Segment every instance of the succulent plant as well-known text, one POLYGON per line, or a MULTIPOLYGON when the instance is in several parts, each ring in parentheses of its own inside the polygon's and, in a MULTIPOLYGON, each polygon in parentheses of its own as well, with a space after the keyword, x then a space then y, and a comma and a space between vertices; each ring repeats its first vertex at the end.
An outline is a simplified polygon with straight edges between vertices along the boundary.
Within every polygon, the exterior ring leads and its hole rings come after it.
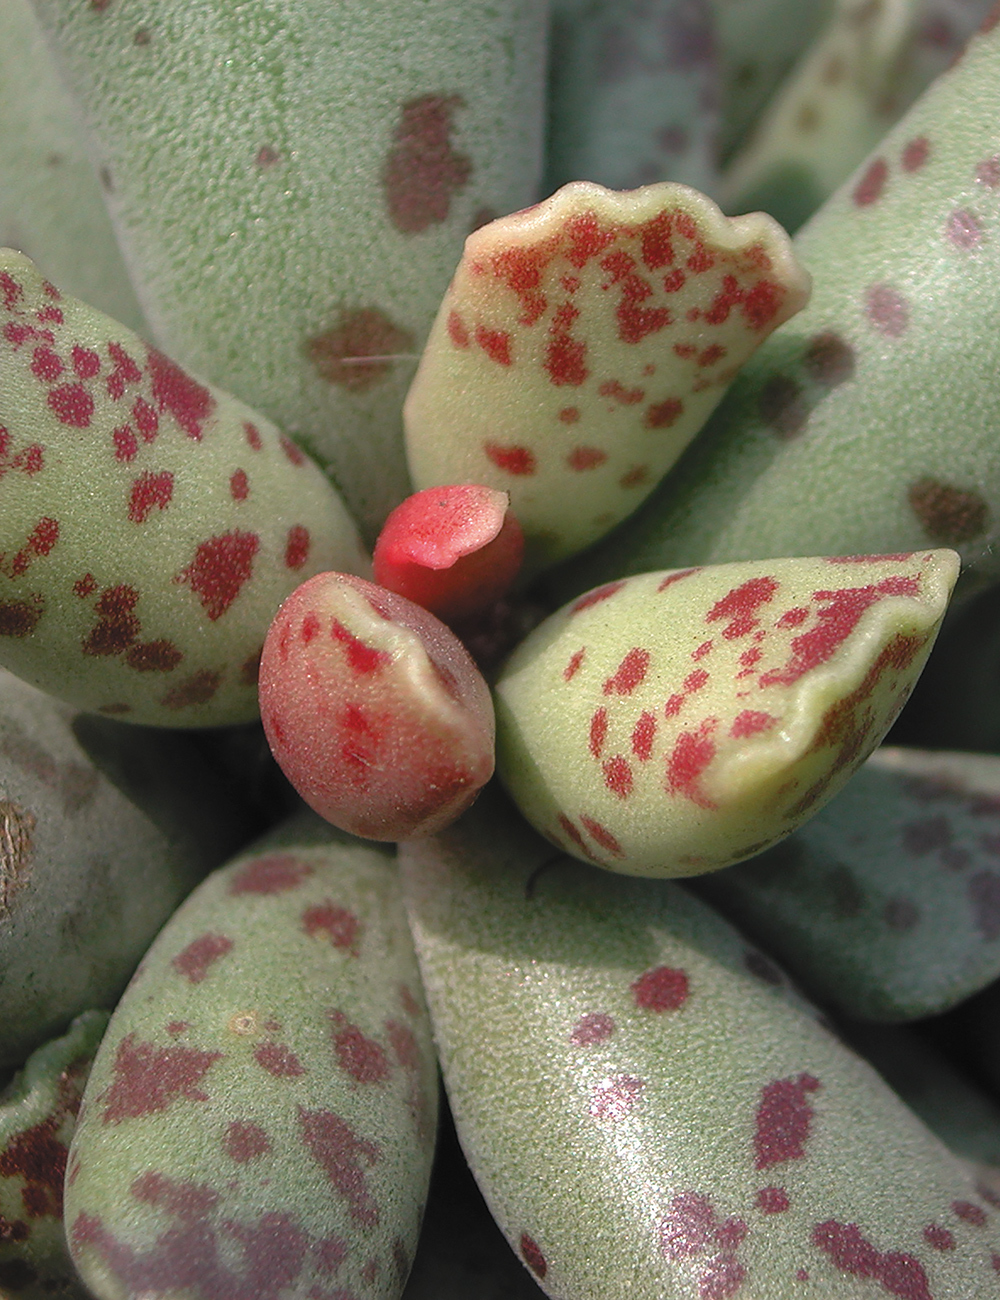
POLYGON ((6 0, 0 11, 0 231, 15 248, 0 254, 0 901, 1 1069, 24 1067, 0 1105, 0 1292, 205 1300, 398 1300, 416 1253, 436 1127, 434 1043, 464 1157, 525 1273, 475 1262, 496 1247, 447 1143, 411 1300, 549 1294, 567 1300, 875 1300, 987 1300, 1000 1277, 1000 1138, 994 1056, 982 1049, 977 1092, 914 1031, 869 1026, 951 1013, 994 1025, 1000 955, 998 757, 877 747, 907 699, 936 638, 962 559, 965 593, 994 581, 1000 496, 993 394, 999 25, 985 0, 620 0, 379 0, 234 6, 225 0, 6 0), (793 241, 770 215, 723 215, 733 196, 756 187, 791 225, 864 159, 793 241), (119 994, 76 1121, 65 1187, 68 1258, 54 1231, 83 1067, 119 994), (462 1201, 463 1250, 443 1265, 447 1197, 462 1201), (259 769, 264 734, 287 778, 323 823, 259 769), (924 88, 983 18, 958 65, 924 88), (817 158, 826 130, 844 147, 817 158))

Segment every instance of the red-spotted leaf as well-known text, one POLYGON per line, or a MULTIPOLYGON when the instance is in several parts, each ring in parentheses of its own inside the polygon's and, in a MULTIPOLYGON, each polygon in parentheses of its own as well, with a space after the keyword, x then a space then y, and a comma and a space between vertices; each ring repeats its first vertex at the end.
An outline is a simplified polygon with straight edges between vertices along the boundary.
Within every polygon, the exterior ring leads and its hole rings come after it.
POLYGON ((413 603, 378 586, 344 574, 325 573, 308 580, 283 603, 267 637, 261 663, 260 698, 263 723, 276 760, 306 802, 325 819, 354 834, 378 840, 399 840, 441 829, 467 807, 492 773, 494 722, 488 689, 464 647, 438 619, 413 603))
POLYGON ((662 184, 620 193, 577 181, 534 208, 494 222, 473 234, 438 315, 405 408, 408 459, 418 488, 468 480, 506 490, 526 536, 531 563, 547 563, 581 549, 635 509, 699 430, 743 362, 772 331, 806 304, 810 282, 778 224, 762 213, 728 220, 710 200, 684 185, 662 184))
POLYGON ((690 876, 747 858, 788 834, 833 796, 882 738, 910 692, 933 642, 958 570, 954 552, 938 551, 895 556, 773 560, 641 575, 598 588, 565 607, 534 631, 509 660, 497 684, 498 772, 531 822, 554 842, 577 856, 627 874, 690 876))

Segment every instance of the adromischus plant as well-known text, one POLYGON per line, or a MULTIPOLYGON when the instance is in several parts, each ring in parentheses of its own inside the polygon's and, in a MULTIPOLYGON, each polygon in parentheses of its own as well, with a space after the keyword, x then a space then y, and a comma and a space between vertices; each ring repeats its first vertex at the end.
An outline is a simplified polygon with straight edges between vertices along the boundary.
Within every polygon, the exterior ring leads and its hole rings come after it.
MULTIPOLYGON (((7 266, 2 480, 4 643, 49 690, 157 724, 234 721, 244 706, 261 637, 256 609, 276 605, 318 542, 286 504, 300 470, 332 511, 336 497, 283 435, 293 433, 335 473, 368 538, 406 489, 398 418, 412 358, 470 228, 531 198, 539 161, 543 4, 421 6, 330 7, 297 0, 278 10, 168 4, 139 18, 130 0, 36 0, 36 10, 80 99, 131 272, 158 343, 196 375, 59 292, 16 255, 7 266), (196 376, 224 383, 281 424, 266 443, 263 420, 196 376), (178 669, 191 678, 181 709, 168 702, 178 669), (273 476, 246 467, 267 443, 273 476), (86 495, 71 475, 86 446, 86 495)), ((561 850, 629 870, 704 868, 785 834, 857 764, 896 712, 938 625, 956 564, 940 541, 978 560, 997 508, 980 386, 928 321, 918 330, 901 282, 932 257, 962 349, 983 330, 990 212, 997 177, 989 144, 1000 33, 992 33, 924 101, 846 191, 797 243, 820 300, 773 335, 714 421, 733 438, 699 511, 718 535, 757 494, 760 465, 773 456, 798 494, 795 519, 755 521, 720 567, 682 539, 660 560, 628 529, 580 563, 611 581, 581 599, 578 575, 557 579, 575 600, 527 639, 498 680, 506 782, 561 850), (885 483, 879 459, 900 410, 925 412, 920 486, 859 525, 860 475, 836 474, 814 431, 825 414, 845 439, 872 425, 866 478, 885 483), (816 514, 831 541, 788 551, 841 558, 776 561, 775 524, 803 540, 816 514), (981 422, 957 452, 935 416, 963 400, 981 422), (732 416, 748 386, 771 441, 763 453, 732 416)), ((1000 1262, 993 1183, 946 1154, 792 993, 774 963, 673 884, 616 880, 553 852, 492 795, 459 826, 405 846, 406 891, 448 1090, 468 1157, 509 1240, 542 1287, 573 1300, 894 1295, 906 1300, 963 1300, 993 1295, 1000 1262)), ((411 1258, 429 1154, 428 1041, 393 867, 373 849, 300 824, 204 884, 164 933, 120 1006, 95 1066, 69 1176, 69 1241, 96 1296, 181 1289, 204 1300, 398 1296, 411 1258)), ((511 498, 536 566, 600 536, 682 451, 652 441, 723 390, 697 373, 746 361, 745 341, 802 304, 806 278, 771 222, 726 223, 703 197, 656 188, 621 198, 578 185, 529 214, 496 222, 473 240, 440 315, 411 404, 411 464, 441 454, 445 475, 511 498)), ((370 812, 350 788, 415 783, 389 834, 429 830, 489 772, 491 716, 484 686, 440 623, 357 577, 318 574, 286 600, 265 651, 264 721, 324 811, 370 812), (438 739, 478 774, 450 784, 422 767, 438 739), (389 763, 374 757, 373 710, 382 713, 389 763)), ((807 20, 784 0, 716 4, 636 4, 556 8, 566 52, 551 138, 578 149, 565 116, 586 103, 594 142, 631 96, 648 112, 628 166, 658 165, 690 124, 708 184, 710 107, 679 98, 658 137, 649 86, 711 87, 715 57, 748 95, 725 37, 753 9, 769 82, 807 20)), ((923 1012, 945 1006, 996 971, 995 875, 963 845, 997 778, 953 759, 912 758, 965 821, 902 814, 897 838, 912 855, 939 854, 971 942, 950 947, 923 1012)), ((0 1152, 1 1169, 19 1180, 24 1218, 0 1220, 0 1280, 25 1293, 63 1265, 31 1229, 29 1155, 47 1137, 65 1160, 65 1134, 44 1117, 0 1152)), ((767 933, 772 952, 813 952, 829 916, 808 901, 823 862, 787 879, 785 910, 767 933)), ((34 842, 34 811, 3 802, 4 906, 14 925, 34 842)), ((0 757, 59 791, 65 762, 0 725, 0 757)), ((861 930, 880 865, 858 859, 837 878, 861 930)), ((918 1013, 867 971, 857 981, 889 1017, 918 1013)), ((921 919, 898 893, 880 903, 882 924, 901 934, 921 919)), ((760 926, 738 885, 717 895, 760 926)), ((367 565, 346 525, 340 542, 358 573, 367 565)), ((757 872, 795 860, 794 846, 743 869, 757 872)), ((892 10, 912 25, 936 6, 914 3, 892 10)), ((881 958, 906 965, 908 951, 883 942, 881 958)), ((679 470, 707 461, 699 439, 679 470)), ((834 997, 802 959, 809 986, 834 997)))

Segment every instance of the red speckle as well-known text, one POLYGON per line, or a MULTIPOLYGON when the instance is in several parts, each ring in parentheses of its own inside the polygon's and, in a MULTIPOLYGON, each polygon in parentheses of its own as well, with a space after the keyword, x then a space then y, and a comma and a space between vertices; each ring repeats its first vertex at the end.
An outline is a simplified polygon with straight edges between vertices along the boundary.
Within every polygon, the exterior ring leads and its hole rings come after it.
POLYGON ((405 1069, 415 1071, 419 1069, 421 1064, 421 1055, 418 1040, 412 1030, 407 1026, 395 1020, 385 1020, 385 1027, 394 1053, 399 1064, 405 1069))
POLYGON ((626 654, 613 675, 604 682, 603 691, 604 695, 628 695, 642 683, 646 675, 651 659, 649 651, 635 646, 626 654))
MULTIPOLYGON (((414 339, 411 332, 398 326, 379 308, 366 307, 341 312, 337 325, 306 342, 305 351, 320 377, 328 383, 337 385, 351 392, 365 392, 391 373, 395 356, 413 351, 414 339)), ((306 459, 284 434, 280 436, 287 455, 292 447, 298 459, 292 463, 305 464, 306 459)))
POLYGON ((558 418, 562 423, 571 424, 578 422, 580 418, 580 412, 578 407, 567 407, 561 409, 558 413, 558 418))
POLYGON ((271 1143, 265 1130, 257 1124, 246 1121, 233 1121, 228 1124, 223 1140, 223 1147, 227 1155, 236 1163, 243 1164, 271 1150, 271 1143))
POLYGON ((790 1199, 785 1189, 777 1187, 767 1187, 761 1189, 757 1192, 756 1201, 757 1206, 764 1214, 772 1214, 786 1212, 790 1207, 790 1199))
POLYGON ((247 499, 249 492, 248 476, 243 469, 238 469, 231 475, 229 483, 230 493, 233 500, 242 502, 247 499))
POLYGON ((628 489, 640 486, 646 482, 649 478, 649 467, 645 465, 641 465, 630 468, 619 480, 619 486, 624 489, 628 489))
POLYGON ((641 1009, 657 1012, 674 1011, 679 1010, 687 1001, 690 991, 690 983, 688 975, 682 970, 663 965, 648 970, 632 983, 631 989, 636 1005, 641 1009))
POLYGON ((553 385, 560 385, 581 386, 591 374, 585 364, 587 348, 586 343, 572 337, 570 330, 573 321, 579 314, 579 310, 566 303, 555 314, 551 328, 544 366, 553 385))
POLYGON ((470 157, 453 149, 451 140, 455 110, 464 106, 464 100, 456 95, 429 94, 409 100, 401 106, 399 120, 393 132, 394 143, 385 160, 381 177, 390 219, 397 230, 404 234, 417 234, 448 219, 452 197, 469 183, 473 168, 470 157))
POLYGON ((664 716, 668 719, 678 715, 685 701, 685 695, 678 693, 673 693, 664 704, 664 716))
POLYGON ((979 219, 972 213, 966 209, 959 209, 952 212, 947 219, 945 231, 947 239, 958 248, 968 250, 978 245, 982 240, 983 234, 979 219))
POLYGON ((925 1271, 917 1259, 911 1255, 900 1252, 880 1252, 862 1233, 857 1224, 841 1224, 833 1219, 815 1225, 812 1235, 812 1244, 828 1255, 836 1268, 843 1273, 878 1281, 886 1291, 902 1300, 933 1300, 925 1271))
POLYGON ((774 319, 780 308, 783 296, 783 292, 779 286, 767 280, 761 280, 743 297, 740 309, 749 327, 758 330, 765 328, 774 319))
POLYGON ((512 365, 511 348, 511 337, 508 332, 496 330, 489 330, 479 324, 475 331, 476 344, 495 362, 504 366, 512 365))
POLYGON ((957 1200, 952 1202, 951 1208, 956 1215, 965 1222, 977 1227, 984 1227, 987 1222, 987 1214, 982 1208, 970 1202, 962 1200, 957 1200))
POLYGON ((683 402, 676 398, 669 398, 660 403, 652 405, 647 409, 645 424, 648 429, 671 428, 683 411, 683 402))
POLYGON ((379 1148, 373 1143, 358 1137, 345 1121, 329 1111, 308 1111, 299 1106, 298 1117, 304 1143, 312 1156, 325 1171, 331 1184, 348 1204, 352 1220, 365 1228, 375 1228, 379 1221, 378 1205, 367 1186, 362 1161, 369 1168, 380 1158, 379 1148))
POLYGON ((470 345, 470 337, 466 326, 457 312, 451 311, 447 319, 447 331, 454 346, 461 349, 467 349, 470 345))
POLYGON ((71 358, 74 371, 80 379, 91 379, 99 373, 101 366, 100 356, 96 352, 78 345, 74 345, 71 352, 71 358))
POLYGON ((352 671, 359 675, 369 675, 377 673, 392 659, 389 653, 367 645, 351 632, 338 619, 333 619, 331 625, 331 638, 344 645, 348 663, 352 671))
POLYGON ((190 677, 179 683, 164 695, 160 701, 161 706, 174 710, 204 704, 213 698, 222 682, 222 673, 213 670, 203 669, 194 673, 190 677))
POLYGON ((249 422, 244 422, 243 427, 246 440, 251 449, 255 451, 260 451, 263 446, 263 441, 259 431, 253 423, 249 422))
POLYGON ((671 217, 669 213, 662 212, 639 227, 642 261, 648 270, 657 270, 672 264, 675 254, 670 238, 671 230, 671 217))
POLYGON ((599 1121, 622 1119, 628 1114, 638 1100, 645 1086, 644 1081, 626 1074, 619 1074, 606 1079, 595 1085, 588 1109, 590 1115, 599 1121))
POLYGON ((607 453, 597 448, 592 447, 578 446, 571 451, 566 457, 566 463, 569 468, 575 471, 584 471, 596 468, 606 462, 608 458, 607 453))
POLYGON ((673 749, 666 761, 666 789, 668 793, 682 795, 698 806, 710 810, 717 806, 698 786, 699 779, 715 757, 716 747, 711 737, 717 725, 717 719, 711 718, 704 721, 695 732, 682 732, 677 738, 673 749))
POLYGON ((667 1214, 660 1223, 661 1252, 668 1261, 683 1259, 700 1254, 711 1241, 715 1231, 715 1213, 711 1201, 700 1193, 689 1191, 675 1196, 670 1203, 667 1214))
POLYGON ((639 387, 627 389, 617 380, 603 382, 598 389, 599 395, 613 400, 622 405, 635 405, 641 402, 645 396, 645 390, 639 387))
POLYGON ((546 1259, 537 1243, 527 1234, 521 1234, 519 1245, 521 1255, 530 1270, 541 1280, 546 1276, 548 1267, 546 1259))
POLYGON ((599 758, 606 738, 608 726, 608 717, 606 709, 602 707, 596 710, 591 719, 589 734, 589 751, 595 759, 599 758))
POLYGON ((873 326, 888 337, 898 337, 904 333, 909 323, 909 309, 906 299, 892 286, 884 284, 877 284, 870 287, 866 294, 866 313, 873 326))
POLYGON ((282 433, 279 436, 279 444, 286 458, 289 462, 297 467, 301 467, 307 463, 307 458, 301 449, 286 435, 282 433))
POLYGON ((760 1170, 791 1160, 803 1159, 805 1153, 804 1147, 809 1134, 813 1111, 806 1095, 817 1090, 822 1086, 814 1076, 804 1073, 795 1078, 777 1080, 763 1087, 756 1115, 756 1125, 754 1139, 755 1167, 760 1170))
POLYGON ((0 291, 3 295, 3 308, 9 311, 13 310, 23 295, 23 288, 8 272, 4 271, 0 273, 0 291))
POLYGON ((190 1027, 189 1022, 181 1020, 175 1020, 167 1023, 166 1028, 167 1033, 172 1037, 177 1037, 184 1033, 190 1027))
POLYGON ((276 853, 253 860, 234 875, 229 886, 229 894, 236 896, 247 894, 273 895, 286 892, 299 887, 313 872, 312 865, 290 854, 276 853))
POLYGON ((536 460, 532 450, 521 446, 505 446, 489 441, 483 444, 484 453, 494 465, 508 473, 518 476, 528 476, 536 473, 536 460))
POLYGON ((799 1268, 795 1273, 796 1280, 805 1282, 809 1280, 810 1275, 807 1269, 803 1268, 799 1268))
POLYGON ((580 821, 584 828, 594 841, 607 852, 616 857, 623 857, 624 853, 616 837, 605 827, 594 819, 581 814, 580 821))
POLYGON ((621 755, 616 755, 603 764, 603 771, 606 787, 614 794, 620 798, 625 799, 631 794, 633 783, 633 775, 628 761, 621 755))
POLYGON ((204 422, 210 417, 215 405, 215 400, 208 389, 189 376, 175 363, 155 349, 148 349, 148 366, 151 378, 152 395, 160 413, 168 411, 186 435, 195 440, 201 440, 204 422))
POLYGON ((977 182, 989 188, 995 188, 1000 187, 1000 154, 982 161, 977 165, 975 174, 977 182))
POLYGON ((327 901, 307 908, 302 915, 302 927, 305 933, 311 937, 323 933, 335 949, 353 951, 356 947, 361 927, 357 917, 349 910, 327 901))
POLYGON ((573 615, 590 608, 612 597, 625 586, 625 580, 618 580, 594 589, 578 599, 571 607, 569 613, 573 615))
POLYGON ((573 678, 583 662, 586 652, 586 648, 582 648, 574 652, 563 671, 563 679, 567 682, 573 678))
POLYGON ((164 510, 173 498, 174 476, 169 470, 158 473, 147 472, 140 475, 133 481, 128 509, 128 516, 131 521, 141 524, 145 522, 154 509, 164 510))
POLYGON ((97 584, 92 574, 87 573, 73 585, 73 590, 74 594, 81 598, 85 598, 91 595, 97 589, 97 584))
POLYGON ((923 1229, 923 1237, 933 1249, 940 1251, 946 1251, 955 1249, 955 1239, 953 1234, 948 1230, 932 1223, 923 1229))
POLYGON ((801 625, 809 616, 809 609, 806 607, 797 607, 789 610, 782 614, 775 624, 776 628, 783 629, 792 628, 801 625))
MULTIPOLYGON (((0 1157, 0 1178, 8 1179, 15 1178, 23 1179, 25 1184, 21 1189, 21 1201, 27 1218, 53 1217, 60 1218, 62 1214, 62 1196, 67 1157, 67 1145, 55 1136, 67 1111, 61 1109, 41 1122, 8 1138, 0 1157)), ((8 1221, 0 1215, 0 1244, 20 1238, 11 1231, 4 1231, 8 1221)), ((79 1099, 74 1095, 66 1107, 71 1113, 75 1112, 79 1099)))
POLYGON ((705 368, 714 364, 726 356, 726 349, 717 344, 705 348, 697 358, 698 367, 705 368))
POLYGON ((112 435, 115 447, 115 459, 125 463, 132 461, 138 453, 138 442, 129 425, 125 424, 114 429, 112 435))
POLYGON ((689 674, 683 684, 684 691, 689 694, 697 692, 705 686, 709 680, 709 673, 703 669, 698 669, 689 674))
POLYGON ((179 973, 184 975, 191 984, 198 984, 205 979, 211 966, 233 948, 233 941, 224 935, 213 933, 207 933, 194 940, 172 959, 171 965, 179 973))
POLYGON ((926 136, 919 136, 909 141, 903 149, 901 157, 901 165, 904 171, 910 173, 917 171, 926 163, 930 152, 930 144, 926 136))
POLYGON ((266 170, 277 164, 281 160, 281 155, 272 147, 268 145, 263 145, 258 151, 255 157, 255 165, 262 170, 266 170))
POLYGON ((160 1112, 167 1109, 177 1098, 200 1102, 209 1100, 208 1095, 198 1086, 212 1065, 223 1056, 221 1052, 204 1052, 179 1046, 159 1048, 152 1043, 137 1041, 135 1033, 129 1033, 119 1045, 114 1065, 114 1079, 109 1087, 97 1100, 106 1102, 102 1121, 105 1125, 160 1112))
POLYGON ((735 718, 730 730, 730 736, 734 738, 743 738, 768 731, 776 724, 777 719, 764 711, 744 710, 735 718))
POLYGON ((118 654, 127 649, 137 638, 141 629, 140 621, 133 612, 140 595, 132 586, 122 585, 104 589, 95 607, 100 619, 82 643, 83 654, 97 656, 118 654))
POLYGON ((113 367, 106 382, 107 391, 114 401, 121 400, 127 385, 139 383, 142 378, 142 372, 137 364, 125 351, 119 343, 112 342, 107 346, 113 367))
POLYGON ((174 578, 174 582, 188 585, 199 598, 207 617, 212 621, 218 620, 235 600, 244 584, 252 575, 252 562, 261 544, 257 533, 235 530, 226 534, 215 536, 200 544, 190 565, 174 578))
POLYGON ((593 852, 586 843, 581 833, 569 818, 563 813, 558 813, 558 823, 563 832, 583 855, 592 861, 598 860, 593 852))
POLYGON ((284 556, 284 562, 286 567, 292 570, 298 570, 304 565, 308 557, 311 545, 311 538, 308 530, 304 525, 296 524, 290 527, 287 535, 284 556))
MULTIPOLYGON (((667 575, 659 584, 656 591, 660 593, 668 589, 678 582, 683 580, 701 571, 699 566, 682 570, 676 571, 667 575)), ((711 649, 711 642, 707 642, 706 645, 711 649)))
POLYGON ((50 390, 47 397, 48 405, 61 423, 78 428, 89 427, 95 407, 94 399, 80 383, 72 383, 50 390))
POLYGON ((650 759, 657 729, 657 719, 654 713, 646 711, 641 714, 634 727, 631 739, 632 752, 639 760, 644 762, 650 759))
POLYGON ((382 1082, 390 1076, 390 1066, 385 1051, 378 1042, 365 1036, 357 1026, 349 1023, 341 1013, 335 1011, 331 1016, 333 1031, 333 1047, 340 1068, 357 1081, 364 1083, 382 1082))
POLYGON ((852 633, 867 610, 884 598, 898 596, 915 596, 919 594, 918 578, 898 575, 883 580, 876 585, 832 591, 813 592, 814 599, 823 603, 818 612, 816 625, 809 631, 792 640, 790 659, 781 667, 770 670, 760 676, 761 688, 775 684, 790 685, 815 668, 828 661, 852 633))
POLYGON ((306 1071, 296 1055, 287 1045, 266 1041, 259 1044, 254 1052, 254 1060, 267 1072, 277 1078, 292 1078, 302 1076, 306 1071))
POLYGON ((588 1013, 581 1017, 574 1026, 570 1036, 570 1042, 576 1046, 590 1046, 605 1041, 614 1033, 615 1023, 612 1017, 604 1013, 588 1013))
POLYGON ((40 345, 34 349, 33 356, 30 368, 35 377, 44 382, 50 383, 55 381, 62 373, 64 369, 63 363, 56 353, 47 345, 40 345))
POLYGON ((888 165, 884 159, 876 158, 870 164, 856 185, 852 196, 855 203, 858 207, 868 206, 876 202, 882 195, 889 173, 888 165))
POLYGON ((725 619, 729 620, 721 633, 726 640, 738 639, 746 635, 759 625, 758 615, 762 607, 770 602, 780 587, 774 578, 765 576, 751 579, 731 591, 714 605, 705 618, 706 624, 725 619))
POLYGON ((36 524, 20 549, 9 561, 0 552, 0 571, 4 572, 8 577, 17 578, 25 573, 35 558, 47 555, 57 543, 60 533, 58 521, 49 517, 42 517, 36 524))
POLYGON ((144 441, 148 443, 154 441, 159 429, 159 417, 156 410, 140 396, 132 405, 132 414, 139 432, 144 441))
POLYGON ((722 1253, 709 1260, 705 1272, 699 1277, 699 1300, 731 1300, 741 1288, 746 1276, 745 1266, 730 1254, 722 1253))

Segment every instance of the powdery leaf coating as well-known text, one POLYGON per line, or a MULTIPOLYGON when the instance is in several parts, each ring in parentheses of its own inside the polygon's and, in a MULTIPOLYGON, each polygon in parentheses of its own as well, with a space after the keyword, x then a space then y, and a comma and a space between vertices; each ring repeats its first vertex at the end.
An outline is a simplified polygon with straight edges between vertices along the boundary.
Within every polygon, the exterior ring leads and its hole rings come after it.
POLYGON ((494 719, 488 688, 462 644, 437 618, 402 597, 349 575, 330 573, 314 576, 284 602, 269 631, 261 662, 260 693, 262 720, 274 757, 304 800, 327 821, 364 838, 395 841, 441 829, 467 807, 493 772, 494 719))
POLYGON ((629 514, 660 480, 704 422, 741 365, 771 330, 797 312, 808 299, 810 278, 794 259, 785 233, 764 213, 728 220, 710 200, 684 186, 664 183, 621 194, 578 181, 537 206, 489 224, 468 238, 463 258, 442 303, 404 410, 409 465, 416 487, 468 480, 506 490, 525 533, 530 564, 547 563, 581 549, 629 514))
POLYGON ((54 1294, 74 1298, 78 1295, 75 1272, 67 1253, 62 1223, 63 1189, 69 1144, 90 1066, 108 1021, 108 1012, 88 1010, 76 1018, 65 1035, 47 1044, 32 1055, 5 1094, 0 1109, 0 1290, 26 1300, 41 1300, 54 1294))
POLYGON ((1000 976, 1000 759, 989 755, 952 754, 880 748, 827 807, 785 842, 756 859, 705 880, 702 887, 715 904, 784 963, 819 1000, 857 1018, 895 1021, 939 1014, 1000 976))
POLYGON ((673 883, 616 879, 557 855, 520 825, 507 806, 489 808, 486 797, 467 817, 440 836, 401 848, 408 907, 455 1124, 480 1186, 510 1243, 547 1293, 564 1300, 766 1300, 818 1296, 849 1300, 987 1300, 996 1294, 1000 1215, 965 1169, 864 1064, 809 1013, 778 972, 715 915, 673 883), (580 1024, 604 1015, 611 1031, 598 1039, 580 1034, 580 1024), (933 1226, 951 1233, 955 1249, 940 1250, 933 1226))
POLYGON ((187 0, 159 0, 155 14, 139 14, 118 0, 32 0, 105 169, 116 229, 159 345, 178 361, 244 398, 300 442, 334 478, 369 539, 408 490, 400 414, 416 358, 469 230, 485 218, 532 202, 541 168, 547 7, 536 0, 353 0, 288 0, 278 11, 211 0, 193 9, 187 0))
POLYGON ((932 86, 863 165, 796 237, 793 246, 814 277, 815 290, 807 309, 770 339, 745 367, 727 399, 678 472, 620 532, 581 562, 561 585, 565 597, 627 572, 782 555, 897 552, 932 544, 956 547, 965 563, 990 580, 1000 572, 1000 481, 992 375, 1000 364, 1000 335, 995 328, 996 264, 989 251, 1000 236, 1000 158, 996 136, 996 86, 1000 68, 1000 27, 994 25, 972 40, 961 60, 932 86))
POLYGON ((154 936, 194 885, 247 839, 244 812, 186 735, 128 727, 91 716, 81 716, 0 669, 0 1078, 21 1064, 30 1052, 63 1029, 72 1017, 90 1007, 114 1004, 154 936))
POLYGON ((563 850, 618 872, 663 876, 696 875, 749 857, 793 831, 838 791, 886 732, 916 681, 940 625, 959 566, 953 552, 939 551, 893 556, 777 560, 642 575, 596 589, 553 615, 514 652, 497 681, 498 771, 527 819, 563 850))
POLYGON ((0 662, 23 678, 68 702, 130 721, 186 727, 250 721, 256 714, 256 662, 268 625, 281 600, 309 574, 334 565, 354 571, 368 567, 352 521, 326 478, 283 434, 236 399, 201 383, 123 326, 60 292, 24 256, 8 251, 0 254, 0 359, 5 377, 0 397, 0 662))
POLYGON ((437 1098, 433 1048, 394 863, 380 851, 342 839, 307 815, 209 878, 185 903, 158 938, 116 1011, 92 1074, 70 1157, 65 1219, 72 1256, 87 1285, 99 1300, 146 1294, 183 1294, 191 1300, 284 1300, 295 1297, 397 1300, 413 1258, 433 1152, 437 1098))
POLYGON ((524 548, 523 533, 515 516, 509 510, 509 494, 471 483, 428 489, 410 496, 390 514, 375 544, 373 555, 374 579, 379 585, 407 598, 449 624, 484 613, 508 592, 520 568, 524 548))
POLYGON ((718 82, 717 18, 710 0, 598 0, 561 0, 552 7, 546 193, 569 181, 585 179, 619 190, 665 180, 679 181, 711 194, 717 180, 718 82))

